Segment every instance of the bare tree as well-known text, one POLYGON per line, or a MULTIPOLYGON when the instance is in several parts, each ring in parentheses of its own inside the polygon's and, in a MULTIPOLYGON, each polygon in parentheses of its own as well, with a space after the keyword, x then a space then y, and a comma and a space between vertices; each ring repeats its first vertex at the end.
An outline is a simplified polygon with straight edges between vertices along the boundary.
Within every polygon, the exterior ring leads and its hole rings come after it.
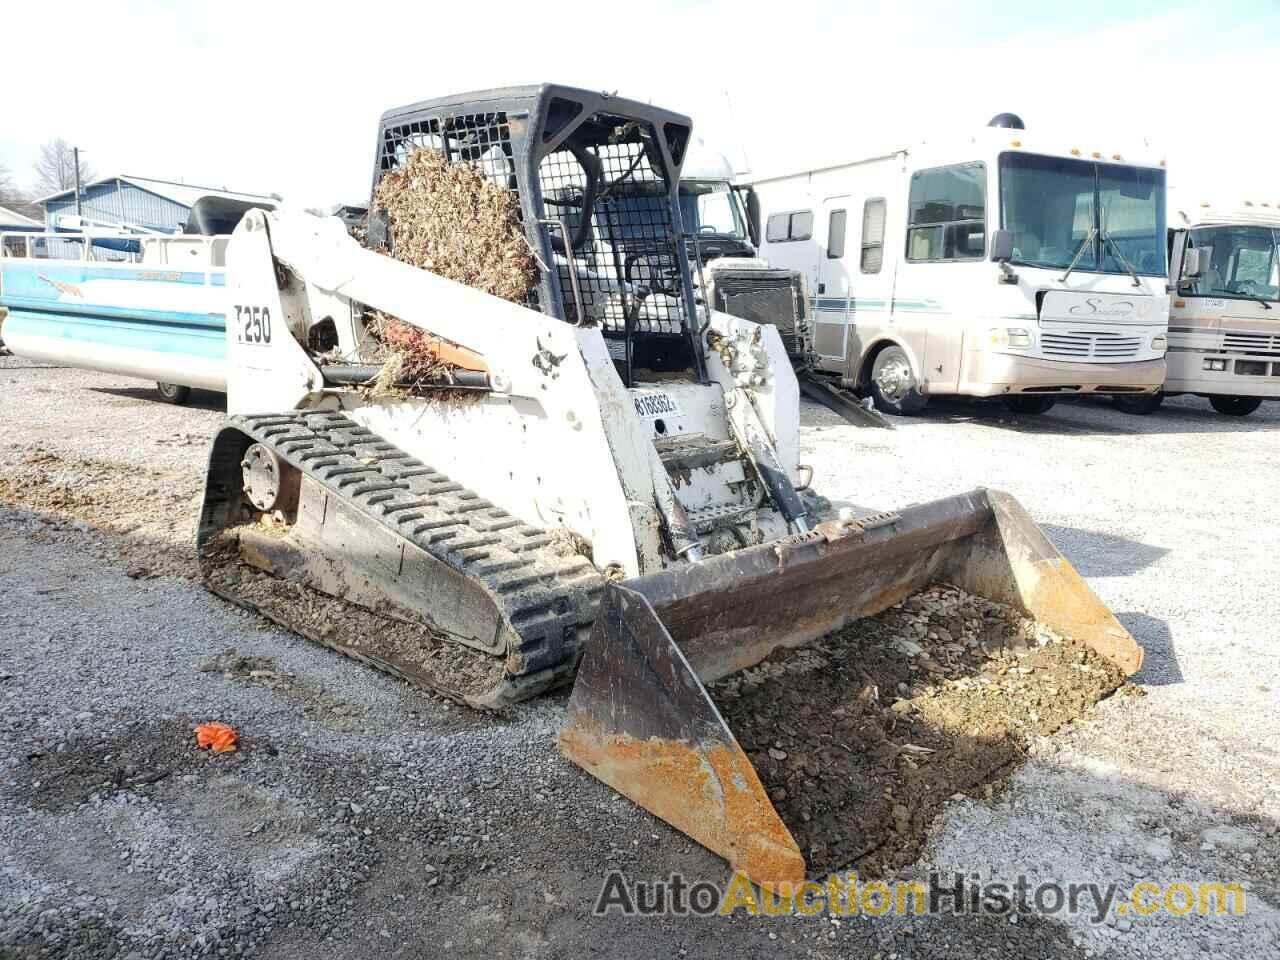
MULTIPOLYGON (((76 181, 75 171, 76 167, 72 145, 61 138, 56 138, 45 143, 40 149, 40 155, 34 165, 36 193, 41 195, 54 193, 73 188, 76 181)), ((82 158, 79 162, 80 177, 82 184, 92 180, 96 174, 82 158)))
POLYGON ((3 162, 0 162, 0 201, 10 200, 11 201, 24 199, 22 193, 14 179, 10 170, 3 162))

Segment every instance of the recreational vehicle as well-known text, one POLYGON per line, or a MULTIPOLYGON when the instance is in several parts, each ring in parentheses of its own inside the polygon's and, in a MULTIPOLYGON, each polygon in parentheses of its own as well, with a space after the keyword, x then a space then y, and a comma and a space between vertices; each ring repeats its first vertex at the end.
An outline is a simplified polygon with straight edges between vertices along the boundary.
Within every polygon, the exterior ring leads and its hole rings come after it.
POLYGON ((1166 394, 1193 394, 1206 397, 1214 409, 1226 415, 1245 416, 1256 410, 1264 399, 1280 399, 1280 203, 1247 202, 1229 207, 1204 203, 1175 215, 1180 225, 1170 230, 1170 286, 1174 293, 1170 310, 1168 373, 1163 391, 1149 396, 1117 398, 1117 404, 1131 413, 1150 413, 1158 407, 1166 394))
POLYGON ((1044 413, 1059 396, 1100 394, 1153 395, 1164 381, 1168 313, 1164 168, 1160 160, 1033 134, 1013 115, 1003 114, 972 136, 919 145, 840 165, 750 183, 764 222, 762 254, 771 265, 803 271, 813 292, 814 345, 819 368, 873 397, 882 411, 901 414, 918 411, 930 396, 947 394, 1000 399, 1017 412, 1044 413))

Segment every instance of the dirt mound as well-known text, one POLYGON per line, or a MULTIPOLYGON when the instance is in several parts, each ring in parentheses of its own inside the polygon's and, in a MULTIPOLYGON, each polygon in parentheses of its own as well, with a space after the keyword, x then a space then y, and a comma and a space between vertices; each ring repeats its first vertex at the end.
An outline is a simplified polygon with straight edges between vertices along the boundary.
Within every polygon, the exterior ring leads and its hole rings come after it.
POLYGON ((1083 645, 1063 638, 1004 607, 940 584, 877 616, 861 620, 807 648, 783 652, 710 688, 728 725, 753 762, 778 811, 796 839, 814 877, 849 868, 865 877, 881 875, 915 861, 944 802, 958 792, 989 791, 1024 757, 1030 737, 1051 734, 1124 683, 1122 672, 1083 645))

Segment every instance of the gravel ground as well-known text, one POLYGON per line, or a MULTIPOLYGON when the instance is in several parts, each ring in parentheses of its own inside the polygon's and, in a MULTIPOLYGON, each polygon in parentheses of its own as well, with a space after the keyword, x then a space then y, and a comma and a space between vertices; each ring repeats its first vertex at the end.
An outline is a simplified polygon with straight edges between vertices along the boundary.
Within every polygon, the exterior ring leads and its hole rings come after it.
POLYGON ((1280 403, 1241 421, 1219 416, 1198 399, 1174 400, 1155 416, 1131 420, 1102 405, 1061 405, 1042 418, 1013 418, 993 408, 947 402, 891 431, 854 430, 821 408, 805 406, 802 444, 820 490, 836 501, 892 507, 986 484, 1013 492, 1148 650, 1139 696, 1112 697, 1055 737, 1037 740, 1032 757, 990 798, 951 801, 910 877, 938 869, 986 878, 1108 882, 1241 881, 1249 890, 1245 917, 1079 916, 844 918, 592 918, 591 906, 610 867, 637 877, 726 878, 722 862, 564 762, 553 747, 564 697, 547 698, 496 719, 464 710, 293 637, 210 596, 189 578, 193 514, 182 515, 201 480, 207 441, 221 417, 216 396, 182 409, 159 404, 144 384, 0 359, 0 403, 7 429, 0 443, 0 477, 52 476, 70 499, 37 504, 36 492, 6 486, 0 514, 0 956, 362 958, 371 956, 543 957, 756 955, 909 957, 1278 957, 1280 715, 1273 621, 1279 577, 1271 489, 1280 452, 1280 403), (208 719, 235 724, 243 749, 220 757, 192 749, 191 726, 208 719), (92 498, 104 483, 139 501, 102 509, 92 498), (147 519, 145 504, 160 495, 166 517, 147 519))

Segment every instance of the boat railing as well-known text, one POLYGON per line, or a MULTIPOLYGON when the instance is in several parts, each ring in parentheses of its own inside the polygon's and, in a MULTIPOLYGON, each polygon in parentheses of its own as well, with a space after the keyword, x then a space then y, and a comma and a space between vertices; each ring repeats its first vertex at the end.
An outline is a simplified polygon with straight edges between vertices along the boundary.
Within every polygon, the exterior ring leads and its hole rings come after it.
POLYGON ((16 259, 63 260, 86 262, 130 263, 204 270, 223 267, 228 237, 193 234, 138 234, 125 231, 99 230, 74 231, 51 230, 47 231, 0 231, 0 257, 16 259))

